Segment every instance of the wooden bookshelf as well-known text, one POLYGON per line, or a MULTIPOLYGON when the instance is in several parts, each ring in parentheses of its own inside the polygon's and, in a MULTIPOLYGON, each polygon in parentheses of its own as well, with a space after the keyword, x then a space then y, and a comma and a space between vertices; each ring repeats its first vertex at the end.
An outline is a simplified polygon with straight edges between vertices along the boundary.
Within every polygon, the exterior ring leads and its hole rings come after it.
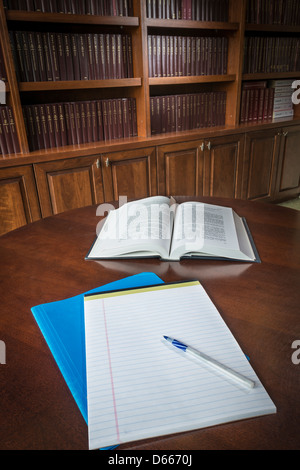
MULTIPOLYGON (((168 152, 178 156, 179 168, 193 156, 197 161, 195 169, 203 171, 204 184, 199 184, 197 195, 209 189, 213 193, 213 182, 208 182, 208 168, 214 174, 218 174, 213 162, 224 162, 224 168, 230 168, 234 176, 227 176, 234 188, 227 193, 232 197, 240 197, 248 193, 241 187, 246 187, 248 179, 252 177, 250 161, 256 162, 255 156, 246 155, 250 148, 246 144, 251 133, 267 131, 274 145, 270 167, 276 172, 276 181, 280 181, 277 161, 285 162, 281 154, 289 141, 298 146, 297 133, 290 133, 293 137, 289 140, 284 134, 287 128, 296 128, 300 122, 300 105, 294 106, 294 116, 278 122, 267 121, 240 123, 243 83, 280 79, 300 79, 300 71, 263 73, 243 73, 245 38, 257 35, 264 37, 299 37, 300 25, 290 24, 257 24, 248 21, 247 0, 228 0, 227 21, 214 20, 212 12, 209 20, 151 18, 147 16, 147 1, 133 0, 131 16, 106 16, 83 14, 52 13, 37 11, 20 11, 7 8, 10 0, 0 0, 0 38, 7 77, 7 105, 12 108, 20 151, 17 155, 13 153, 0 157, 0 168, 24 166, 31 166, 32 178, 40 174, 37 164, 56 161, 69 168, 66 161, 80 159, 80 168, 83 167, 84 157, 88 157, 95 178, 100 181, 102 177, 107 181, 111 179, 112 188, 106 193, 116 198, 119 190, 126 186, 116 185, 119 177, 133 177, 136 171, 145 185, 145 195, 150 195, 164 188, 182 188, 163 181, 172 165, 168 152), (101 34, 128 34, 131 39, 132 77, 119 78, 30 81, 19 80, 15 57, 11 45, 10 32, 16 31, 96 35, 101 34), (27 105, 104 100, 116 100, 122 98, 135 100, 137 135, 57 146, 49 148, 33 149, 30 144, 30 137, 27 133, 22 108, 27 105), (148 39, 150 35, 211 38, 227 38, 227 64, 226 73, 189 75, 175 76, 150 76, 148 52, 148 39), (153 135, 151 127, 151 98, 156 97, 216 92, 226 92, 225 124, 216 126, 195 128, 153 135), (214 141, 217 149, 219 140, 225 145, 225 150, 217 154, 210 150, 214 141), (246 169, 250 167, 248 175, 242 174, 242 168, 246 169), (244 181, 237 184, 239 177, 244 181), (106 161, 113 162, 106 167, 106 161), (166 167, 162 174, 163 162, 166 167), (157 162, 157 171, 153 169, 157 162)), ((285 193, 277 188, 277 196, 263 196, 269 192, 263 188, 256 198, 275 199, 294 192, 285 193)), ((21 195, 25 197, 26 189, 22 188, 21 195)), ((293 157, 288 158, 295 167, 293 157)), ((176 184, 180 182, 181 175, 176 180, 176 184)), ((104 190, 103 201, 107 197, 104 190)), ((90 201, 98 202, 98 197, 90 201)), ((132 197, 137 196, 133 189, 132 197)))

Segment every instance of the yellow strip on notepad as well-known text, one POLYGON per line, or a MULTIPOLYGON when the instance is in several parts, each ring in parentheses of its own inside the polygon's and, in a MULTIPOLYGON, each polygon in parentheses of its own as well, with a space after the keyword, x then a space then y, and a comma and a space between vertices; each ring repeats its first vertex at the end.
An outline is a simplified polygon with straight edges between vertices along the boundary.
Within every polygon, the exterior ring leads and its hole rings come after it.
POLYGON ((90 295, 86 296, 83 300, 86 301, 104 298, 113 297, 132 294, 135 293, 140 293, 145 292, 162 290, 175 288, 182 287, 192 286, 200 284, 198 280, 190 281, 175 283, 170 283, 153 286, 137 288, 132 289, 128 289, 120 291, 115 291, 90 295))

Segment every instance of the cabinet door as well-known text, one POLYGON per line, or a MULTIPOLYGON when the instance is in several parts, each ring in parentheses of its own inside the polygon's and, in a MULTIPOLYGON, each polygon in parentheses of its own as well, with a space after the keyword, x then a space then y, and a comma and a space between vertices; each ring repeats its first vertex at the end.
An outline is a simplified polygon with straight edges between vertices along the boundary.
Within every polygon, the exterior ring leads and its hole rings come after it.
POLYGON ((40 219, 40 209, 36 189, 34 175, 32 167, 30 165, 24 166, 0 169, 0 235, 10 231, 33 221, 40 219))
POLYGON ((204 162, 205 166, 205 195, 218 197, 241 198, 242 169, 242 165, 244 145, 244 135, 231 135, 229 136, 213 138, 205 142, 205 158, 204 162))
POLYGON ((203 195, 203 175, 204 145, 204 141, 193 141, 189 142, 172 144, 158 147, 158 188, 161 195, 173 196, 180 195, 199 196, 203 195))
POLYGON ((82 157, 70 159, 53 161, 34 165, 36 176, 39 195, 43 217, 73 209, 103 202, 103 193, 100 163, 98 156, 91 157, 82 157))
POLYGON ((243 177, 242 198, 252 200, 263 200, 265 201, 272 200, 274 196, 279 149, 280 137, 280 131, 272 129, 254 132, 246 133, 245 145, 243 177))
POLYGON ((148 148, 119 152, 108 153, 101 156, 101 163, 103 174, 103 180, 105 201, 114 201, 118 200, 120 196, 125 196, 129 199, 137 199, 157 195, 157 187, 156 176, 157 178, 156 164, 155 147, 148 148))
POLYGON ((289 197, 297 196, 300 192, 300 126, 294 126, 290 127, 282 128, 281 142, 276 183, 275 199, 285 199, 289 197))

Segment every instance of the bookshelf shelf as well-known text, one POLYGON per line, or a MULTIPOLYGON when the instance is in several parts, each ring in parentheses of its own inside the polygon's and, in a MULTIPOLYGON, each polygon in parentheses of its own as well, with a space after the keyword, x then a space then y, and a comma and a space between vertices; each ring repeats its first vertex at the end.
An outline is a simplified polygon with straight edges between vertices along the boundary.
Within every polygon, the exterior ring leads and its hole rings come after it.
POLYGON ((70 90, 106 88, 140 87, 142 83, 142 78, 126 78, 122 79, 93 80, 77 80, 41 82, 19 82, 19 90, 22 92, 40 91, 61 90, 70 90))
POLYGON ((245 31, 264 32, 285 33, 300 33, 300 26, 293 26, 277 24, 249 24, 247 23, 245 27, 245 31))
POLYGON ((300 71, 296 72, 280 72, 274 73, 276 72, 268 73, 250 73, 244 74, 242 75, 242 79, 247 81, 252 80, 265 80, 284 79, 295 78, 300 77, 300 71))
POLYGON ((6 15, 7 21, 24 22, 32 22, 55 23, 81 24, 96 25, 109 25, 124 26, 139 27, 139 17, 115 16, 84 15, 74 14, 54 13, 22 11, 16 10, 7 10, 6 15))
POLYGON ((222 30, 235 31, 239 29, 239 24, 234 22, 225 22, 203 21, 186 20, 166 19, 159 19, 147 18, 145 22, 146 26, 150 28, 158 28, 183 29, 206 30, 222 30))
POLYGON ((185 84, 208 83, 229 82, 233 82, 237 79, 235 74, 228 74, 226 75, 217 75, 195 76, 171 77, 149 77, 149 85, 164 85, 185 84))

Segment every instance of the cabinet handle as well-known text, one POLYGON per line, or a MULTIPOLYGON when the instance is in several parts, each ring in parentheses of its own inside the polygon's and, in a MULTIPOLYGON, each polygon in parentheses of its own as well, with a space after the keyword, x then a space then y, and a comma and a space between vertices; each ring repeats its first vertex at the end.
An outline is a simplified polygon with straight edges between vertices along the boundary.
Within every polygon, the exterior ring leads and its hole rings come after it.
POLYGON ((100 168, 100 162, 99 157, 96 161, 96 167, 99 168, 100 168))
POLYGON ((203 152, 204 150, 204 144, 203 142, 200 146, 201 151, 203 152))
POLYGON ((211 148, 211 142, 209 141, 207 145, 208 150, 212 149, 211 148))
POLYGON ((283 136, 285 136, 285 138, 288 134, 288 132, 283 132, 283 136))
POLYGON ((106 168, 107 167, 109 167, 110 162, 108 156, 105 161, 106 168))

